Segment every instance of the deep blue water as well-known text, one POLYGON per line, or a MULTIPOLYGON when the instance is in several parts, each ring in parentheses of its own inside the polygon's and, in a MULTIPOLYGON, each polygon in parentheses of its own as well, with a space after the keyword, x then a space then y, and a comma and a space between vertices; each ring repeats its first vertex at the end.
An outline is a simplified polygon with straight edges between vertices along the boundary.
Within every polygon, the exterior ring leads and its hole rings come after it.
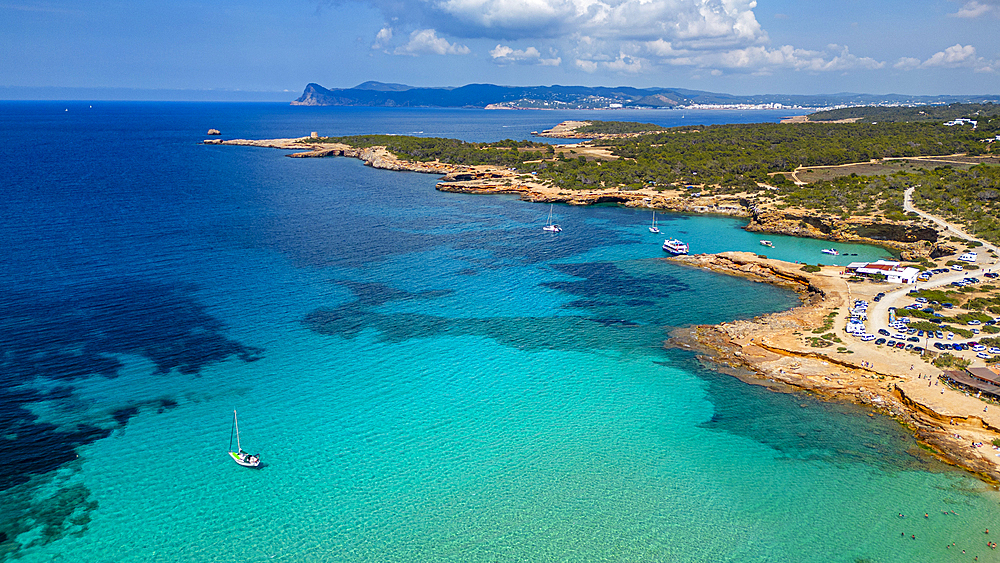
MULTIPOLYGON (((744 318, 789 307, 797 298, 784 290, 665 263, 646 211, 604 207, 554 209, 564 231, 555 236, 541 231, 548 209, 509 197, 439 193, 434 176, 373 170, 351 159, 290 159, 271 149, 200 145, 210 127, 230 138, 389 133, 447 136, 479 141, 523 137, 567 119, 594 118, 594 113, 409 109, 301 108, 272 104, 46 102, 0 104, 0 174, 4 188, 0 229, 0 559, 87 561, 303 561, 604 561, 959 561, 945 541, 979 548, 979 527, 989 527, 997 498, 976 481, 925 456, 902 427, 853 407, 775 393, 706 369, 687 353, 662 347, 672 327, 744 318), (234 408, 239 409, 244 448, 261 453, 266 468, 248 472, 225 456, 234 408), (897 513, 934 513, 934 519, 898 520, 897 513), (927 540, 899 543, 902 530, 927 540)), ((658 215, 661 230, 690 242, 694 252, 761 249, 739 219, 658 215)), ((597 117, 663 124, 775 121, 784 114, 765 112, 604 112, 597 117)), ((824 242, 775 237, 771 257, 816 262, 824 242)), ((881 249, 853 245, 860 258, 881 256, 881 249)))

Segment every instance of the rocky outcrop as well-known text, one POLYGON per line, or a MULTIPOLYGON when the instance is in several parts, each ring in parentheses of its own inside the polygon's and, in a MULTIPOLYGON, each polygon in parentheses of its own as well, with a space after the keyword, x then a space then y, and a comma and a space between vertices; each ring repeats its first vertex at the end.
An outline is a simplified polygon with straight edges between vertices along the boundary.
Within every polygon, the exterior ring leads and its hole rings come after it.
POLYGON ((752 207, 749 224, 744 228, 749 231, 821 239, 836 242, 862 243, 885 247, 898 251, 904 259, 913 260, 933 256, 941 251, 938 241, 940 236, 937 229, 905 222, 893 222, 877 217, 853 217, 848 219, 822 214, 798 214, 772 209, 763 209, 752 207))
POLYGON ((207 135, 215 136, 216 135, 221 135, 221 132, 217 129, 212 128, 207 131, 207 135))

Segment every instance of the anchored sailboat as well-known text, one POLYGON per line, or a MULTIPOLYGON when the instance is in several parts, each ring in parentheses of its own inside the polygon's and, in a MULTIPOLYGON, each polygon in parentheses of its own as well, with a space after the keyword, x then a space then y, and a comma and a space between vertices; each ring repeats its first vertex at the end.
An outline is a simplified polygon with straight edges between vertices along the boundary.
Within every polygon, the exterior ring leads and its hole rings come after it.
POLYGON ((238 424, 236 411, 234 408, 234 417, 233 424, 231 428, 231 437, 229 447, 229 454, 236 463, 245 467, 258 467, 260 464, 259 454, 250 454, 243 451, 240 444, 238 424), (234 430, 238 448, 236 452, 232 451, 232 441, 234 430))
POLYGON ((543 228, 544 231, 553 232, 561 232, 561 227, 557 224, 552 224, 552 217, 553 207, 550 203, 550 211, 548 217, 547 224, 543 228))
POLYGON ((652 223, 650 227, 649 226, 649 231, 652 233, 660 233, 660 231, 656 225, 655 212, 655 210, 653 210, 652 215, 652 223))

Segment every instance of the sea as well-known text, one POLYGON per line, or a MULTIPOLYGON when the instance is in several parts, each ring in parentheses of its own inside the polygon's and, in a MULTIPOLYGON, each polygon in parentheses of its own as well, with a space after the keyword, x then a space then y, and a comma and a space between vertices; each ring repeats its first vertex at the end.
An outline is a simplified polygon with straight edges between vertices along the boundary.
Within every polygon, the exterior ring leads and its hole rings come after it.
POLYGON ((0 561, 127 562, 843 562, 1000 561, 984 530, 1000 531, 996 489, 933 458, 899 423, 863 408, 748 384, 664 343, 675 328, 747 318, 796 306, 798 297, 785 289, 668 263, 661 248, 664 237, 680 237, 697 253, 743 250, 803 263, 844 263, 890 256, 885 249, 839 244, 840 257, 820 253, 829 242, 770 235, 774 248, 764 248, 739 218, 657 213, 661 235, 650 234, 651 210, 554 205, 559 234, 542 231, 550 208, 506 196, 438 193, 435 175, 377 170, 348 158, 290 159, 282 150, 201 144, 212 127, 228 139, 372 133, 450 137, 473 141, 525 139, 568 118, 643 121, 669 126, 776 121, 795 112, 747 110, 497 111, 454 109, 297 107, 271 103, 0 102, 0 561), (238 414, 239 446, 264 462, 256 470, 238 466, 226 452, 236 448, 234 413, 238 414))

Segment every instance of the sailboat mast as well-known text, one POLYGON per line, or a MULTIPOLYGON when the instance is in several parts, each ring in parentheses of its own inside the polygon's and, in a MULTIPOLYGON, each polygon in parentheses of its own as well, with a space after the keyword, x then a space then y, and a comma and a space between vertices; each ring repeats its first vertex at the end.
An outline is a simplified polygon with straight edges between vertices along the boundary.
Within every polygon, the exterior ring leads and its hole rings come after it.
POLYGON ((238 422, 237 419, 236 412, 234 409, 234 424, 237 441, 238 447, 238 452, 241 452, 242 450, 240 443, 239 436, 238 422))
POLYGON ((234 429, 235 425, 235 409, 234 411, 234 422, 232 426, 231 424, 231 435, 228 450, 231 451, 231 447, 233 436, 234 429))

